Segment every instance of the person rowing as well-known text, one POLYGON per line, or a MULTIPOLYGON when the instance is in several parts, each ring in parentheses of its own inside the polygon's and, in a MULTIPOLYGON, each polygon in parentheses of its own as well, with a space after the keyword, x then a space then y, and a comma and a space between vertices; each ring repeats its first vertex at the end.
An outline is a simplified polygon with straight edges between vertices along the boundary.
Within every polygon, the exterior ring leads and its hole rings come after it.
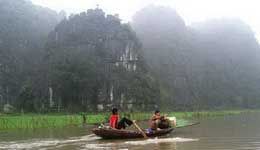
POLYGON ((158 130, 163 129, 170 128, 170 121, 171 120, 167 119, 166 115, 161 115, 159 110, 156 110, 150 120, 150 129, 154 130, 158 130))

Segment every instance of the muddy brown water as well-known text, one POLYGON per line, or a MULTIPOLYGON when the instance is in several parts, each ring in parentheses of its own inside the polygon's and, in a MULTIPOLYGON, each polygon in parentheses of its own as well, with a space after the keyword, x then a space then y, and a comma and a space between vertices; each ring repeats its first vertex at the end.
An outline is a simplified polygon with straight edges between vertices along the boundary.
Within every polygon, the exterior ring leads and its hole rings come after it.
MULTIPOLYGON (((209 118, 199 119, 200 124, 195 126, 184 128, 180 128, 168 135, 161 137, 154 138, 146 140, 145 139, 125 140, 103 140, 91 133, 93 126, 81 127, 71 127, 60 129, 53 129, 23 130, 0 131, 0 149, 24 149, 59 150, 84 149, 89 150, 96 149, 115 150, 119 149, 124 150, 146 150, 150 149, 159 150, 203 150, 251 150, 260 149, 260 113, 245 113, 240 115, 209 118)), ((138 124, 146 125, 146 123, 140 123, 138 124)))

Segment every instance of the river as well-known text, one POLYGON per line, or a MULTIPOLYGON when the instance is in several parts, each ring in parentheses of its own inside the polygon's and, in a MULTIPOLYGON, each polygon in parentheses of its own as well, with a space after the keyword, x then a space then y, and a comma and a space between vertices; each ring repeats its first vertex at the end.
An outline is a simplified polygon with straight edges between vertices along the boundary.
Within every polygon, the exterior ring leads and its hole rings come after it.
POLYGON ((196 121, 200 121, 200 124, 195 126, 184 128, 179 128, 167 136, 149 139, 147 140, 143 139, 129 140, 103 140, 91 133, 93 126, 81 127, 72 127, 61 129, 46 129, 26 131, 22 130, 2 131, 0 133, 0 149, 23 149, 60 150, 82 149, 91 150, 99 149, 112 150, 138 150, 151 149, 158 150, 162 149, 169 150, 226 150, 239 150, 260 149, 260 113, 242 113, 244 114, 229 116, 199 119, 196 121))

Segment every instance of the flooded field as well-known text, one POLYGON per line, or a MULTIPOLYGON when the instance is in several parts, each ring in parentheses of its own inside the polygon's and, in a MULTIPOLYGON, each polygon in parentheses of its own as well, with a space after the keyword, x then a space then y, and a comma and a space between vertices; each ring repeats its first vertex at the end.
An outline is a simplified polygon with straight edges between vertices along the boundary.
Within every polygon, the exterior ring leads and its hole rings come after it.
MULTIPOLYGON (((91 129, 95 126, 79 127, 72 127, 61 129, 49 129, 29 131, 24 130, 2 131, 0 133, 0 149, 33 149, 52 150, 56 149, 60 150, 81 149, 103 149, 114 150, 118 149, 125 150, 160 149, 185 150, 195 150, 193 149, 204 150, 216 149, 221 150, 228 149, 237 150, 260 149, 260 113, 244 113, 246 114, 222 117, 200 119, 200 125, 184 128, 179 128, 170 134, 165 136, 149 139, 121 140, 103 140, 91 133, 91 129)), ((144 126, 147 123, 143 123, 144 126)))

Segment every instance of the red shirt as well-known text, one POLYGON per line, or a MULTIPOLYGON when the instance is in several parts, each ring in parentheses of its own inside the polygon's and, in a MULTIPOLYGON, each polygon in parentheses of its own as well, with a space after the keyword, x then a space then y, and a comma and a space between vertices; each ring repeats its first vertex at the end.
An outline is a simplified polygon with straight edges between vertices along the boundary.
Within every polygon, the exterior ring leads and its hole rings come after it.
POLYGON ((118 121, 119 119, 119 115, 111 115, 110 118, 109 124, 110 122, 110 127, 115 128, 117 128, 118 121))

